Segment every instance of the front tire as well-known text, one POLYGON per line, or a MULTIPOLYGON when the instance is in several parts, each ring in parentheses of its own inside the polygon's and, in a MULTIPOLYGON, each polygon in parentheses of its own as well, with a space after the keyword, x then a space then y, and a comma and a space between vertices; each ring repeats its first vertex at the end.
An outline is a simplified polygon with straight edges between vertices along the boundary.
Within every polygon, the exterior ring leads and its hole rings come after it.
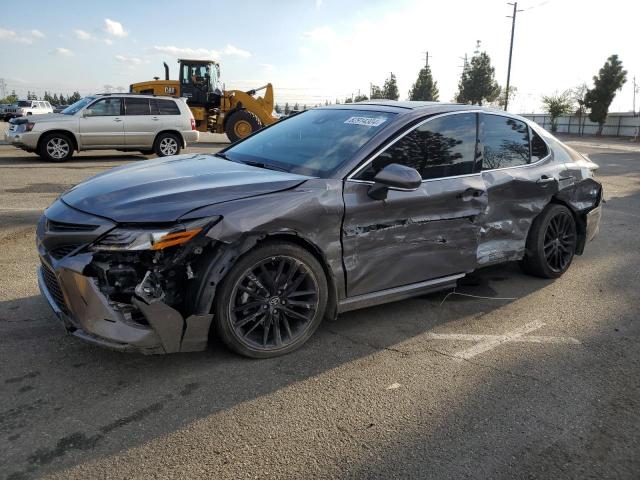
POLYGON ((563 205, 555 204, 549 204, 533 222, 527 241, 525 256, 521 262, 521 267, 526 273, 543 278, 558 278, 568 269, 574 256, 577 242, 577 231, 574 217, 570 210, 563 205))
POLYGON ((47 161, 54 162, 63 162, 69 160, 73 154, 73 144, 69 136, 61 133, 53 133, 55 134, 46 135, 42 140, 38 152, 40 157, 47 161))
POLYGON ((180 153, 181 147, 181 143, 180 139, 176 134, 170 133, 163 133, 158 136, 154 144, 154 151, 158 157, 172 156, 180 153))
POLYGON ((225 126, 225 132, 232 143, 234 143, 241 139, 246 137, 258 130, 263 126, 259 118, 254 114, 246 110, 239 110, 232 114, 228 119, 225 126))
POLYGON ((237 353, 254 358, 270 358, 288 353, 302 346, 320 325, 325 311, 328 295, 327 283, 323 268, 315 257, 305 249, 290 243, 278 241, 266 243, 243 255, 225 277, 218 290, 214 306, 214 326, 217 333, 225 344, 237 353))

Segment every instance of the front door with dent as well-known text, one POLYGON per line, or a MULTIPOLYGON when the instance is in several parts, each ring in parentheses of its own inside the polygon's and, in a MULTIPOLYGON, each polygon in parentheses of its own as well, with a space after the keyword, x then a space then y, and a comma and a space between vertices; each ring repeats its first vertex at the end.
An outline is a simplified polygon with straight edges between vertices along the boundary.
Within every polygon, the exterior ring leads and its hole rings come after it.
POLYGON ((477 155, 477 113, 456 113, 434 117, 414 127, 376 156, 347 180, 344 187, 345 216, 342 230, 344 265, 346 269, 347 293, 349 297, 383 290, 473 270, 476 265, 476 253, 480 228, 473 220, 487 209, 487 196, 481 173, 476 171, 477 155), (413 167, 422 175, 423 182, 416 191, 389 190, 387 200, 373 200, 367 194, 376 172, 390 163, 397 163, 413 167))

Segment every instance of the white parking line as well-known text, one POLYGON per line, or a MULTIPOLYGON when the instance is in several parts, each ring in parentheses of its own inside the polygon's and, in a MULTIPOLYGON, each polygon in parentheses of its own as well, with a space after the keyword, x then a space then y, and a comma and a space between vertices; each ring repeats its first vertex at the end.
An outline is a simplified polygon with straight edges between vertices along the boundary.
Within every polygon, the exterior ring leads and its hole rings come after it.
POLYGON ((427 338, 435 340, 447 340, 477 342, 477 344, 467 349, 454 353, 454 356, 461 359, 469 359, 493 349, 502 344, 512 342, 540 343, 571 344, 578 345, 582 342, 572 337, 538 336, 524 336, 527 334, 539 329, 546 324, 540 321, 535 321, 524 325, 514 330, 502 335, 462 334, 445 334, 431 333, 427 334, 427 338))

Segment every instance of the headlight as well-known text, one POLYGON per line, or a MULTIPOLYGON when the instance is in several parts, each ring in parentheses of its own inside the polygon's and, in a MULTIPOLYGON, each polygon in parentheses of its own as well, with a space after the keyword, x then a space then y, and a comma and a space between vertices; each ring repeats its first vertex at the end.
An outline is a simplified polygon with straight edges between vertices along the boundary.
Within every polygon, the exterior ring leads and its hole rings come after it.
POLYGON ((152 250, 161 250, 166 248, 185 244, 217 222, 222 217, 215 217, 213 218, 207 218, 180 224, 167 228, 116 228, 105 235, 90 247, 90 251, 129 251, 152 250))
POLYGON ((32 131, 33 127, 34 127, 35 123, 31 122, 28 122, 24 123, 16 124, 16 131, 19 132, 28 132, 32 131))

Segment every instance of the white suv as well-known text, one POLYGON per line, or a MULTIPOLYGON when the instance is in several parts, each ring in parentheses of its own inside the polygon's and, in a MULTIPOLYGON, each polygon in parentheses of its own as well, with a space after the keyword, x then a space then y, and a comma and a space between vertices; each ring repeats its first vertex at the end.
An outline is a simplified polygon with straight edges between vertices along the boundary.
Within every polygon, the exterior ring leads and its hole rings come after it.
POLYGON ((37 115, 44 114, 53 113, 53 108, 48 101, 34 100, 19 100, 17 104, 4 108, 4 114, 5 122, 12 118, 23 116, 37 115))
POLYGON ((124 151, 139 151, 145 154, 155 153, 159 156, 177 155, 188 142, 196 142, 199 137, 193 116, 185 101, 170 97, 158 97, 151 95, 125 94, 100 94, 86 97, 70 106, 58 114, 15 118, 11 120, 9 129, 4 136, 8 142, 24 150, 37 153, 46 160, 58 162, 68 160, 77 151, 104 149, 114 149, 124 151))

